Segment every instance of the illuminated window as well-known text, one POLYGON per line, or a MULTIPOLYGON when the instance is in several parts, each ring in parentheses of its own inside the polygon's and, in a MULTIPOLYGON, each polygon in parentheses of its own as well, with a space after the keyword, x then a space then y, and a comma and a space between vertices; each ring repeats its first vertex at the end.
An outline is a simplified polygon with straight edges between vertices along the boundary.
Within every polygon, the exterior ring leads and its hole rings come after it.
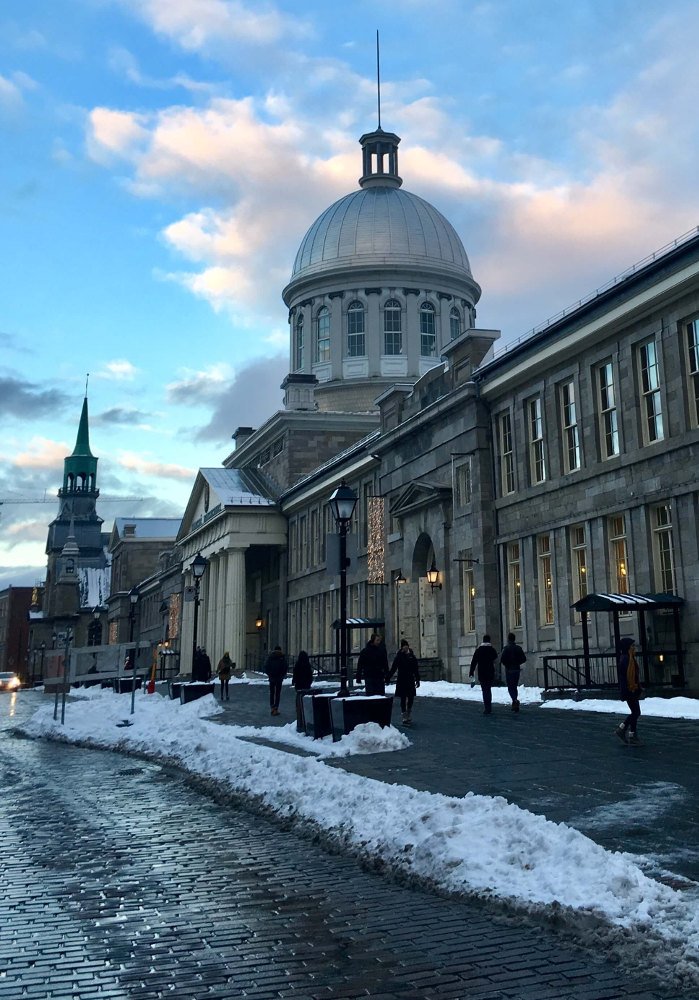
POLYGON ((545 626, 554 625, 553 587, 551 541, 549 533, 545 533, 537 537, 538 571, 539 607, 540 625, 545 626))
POLYGON ((511 628, 521 627, 522 623, 521 567, 520 560, 520 542, 514 542, 507 545, 508 610, 511 628))
POLYGON ((578 420, 575 397, 575 387, 573 381, 561 385, 560 390, 564 469, 568 473, 577 470, 581 467, 581 456, 578 420))
POLYGON ((384 353, 387 355, 400 355, 402 351, 402 312, 400 302, 394 299, 386 301, 383 312, 384 322, 384 353))
POLYGON ((541 397, 538 397, 529 401, 528 408, 530 463, 530 470, 531 482, 535 484, 542 483, 546 478, 546 470, 541 397))
POLYGON ((476 623, 475 604, 476 592, 474 576, 474 571, 470 565, 465 565, 463 572, 464 614, 464 633, 474 633, 476 630, 476 623))
POLYGON ((433 305, 425 301, 420 307, 420 354, 424 357, 431 357, 436 356, 436 331, 435 310, 433 305))
POLYGON ((573 600, 576 602, 587 595, 588 591, 587 576, 587 547, 585 529, 584 525, 575 525, 570 528, 571 561, 573 576, 573 600))
POLYGON ((330 357, 330 316, 329 311, 326 307, 322 307, 319 311, 316 318, 316 333, 314 349, 314 363, 321 363, 329 361, 330 357))
POLYGON ((600 428, 601 453, 604 460, 618 455, 620 451, 618 427, 618 418, 613 364, 608 362, 598 368, 598 409, 600 428))
POLYGON ((625 594, 629 593, 628 562, 625 518, 623 514, 611 517, 608 523, 610 554, 610 561, 612 576, 612 589, 614 593, 625 594))
POLYGON ((649 444, 663 439, 664 435, 660 386, 660 380, 656 346, 654 341, 649 341, 640 346, 638 355, 641 393, 641 409, 643 442, 649 444))
POLYGON ((363 305, 358 301, 354 301, 348 305, 347 316, 347 357, 360 357, 365 356, 365 311, 363 305))

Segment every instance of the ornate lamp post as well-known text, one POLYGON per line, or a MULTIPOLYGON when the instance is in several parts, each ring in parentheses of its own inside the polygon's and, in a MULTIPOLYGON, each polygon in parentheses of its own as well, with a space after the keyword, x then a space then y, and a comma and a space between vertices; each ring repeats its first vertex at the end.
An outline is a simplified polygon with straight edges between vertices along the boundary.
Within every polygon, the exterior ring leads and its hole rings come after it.
POLYGON ((341 686, 338 694, 340 698, 348 695, 347 678, 348 669, 347 664, 347 580, 346 576, 347 566, 347 545, 346 538, 358 499, 353 490, 343 481, 330 497, 329 502, 338 530, 340 545, 339 559, 340 567, 340 659, 339 669, 341 686))
MULTIPOLYGON (((129 642, 133 642, 134 634, 134 628, 136 616, 136 611, 139 599, 138 587, 133 587, 129 593, 130 608, 129 611, 129 642)), ((132 684, 131 699, 131 710, 130 714, 134 715, 135 705, 136 674, 138 647, 138 640, 135 647, 131 652, 132 660, 132 673, 131 680, 132 684)))
POLYGON ((194 609, 193 628, 192 651, 191 667, 192 679, 194 679, 194 672, 197 644, 198 622, 198 615, 200 603, 200 583, 208 565, 208 560, 198 552, 191 565, 194 581, 194 609))

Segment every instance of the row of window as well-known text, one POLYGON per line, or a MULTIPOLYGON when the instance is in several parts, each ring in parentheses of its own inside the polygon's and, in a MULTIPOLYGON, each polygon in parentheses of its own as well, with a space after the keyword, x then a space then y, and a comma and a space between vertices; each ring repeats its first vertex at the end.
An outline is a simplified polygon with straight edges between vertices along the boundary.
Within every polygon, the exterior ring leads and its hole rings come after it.
MULTIPOLYGON (((641 438, 644 446, 663 440, 665 435, 658 350, 655 341, 650 340, 639 345, 636 352, 637 372, 637 402, 640 410, 641 438)), ((600 459, 607 460, 619 455, 622 447, 620 432, 620 401, 615 366, 610 359, 595 367, 593 381, 600 459)), ((578 404, 576 380, 571 379, 557 385, 557 398, 562 470, 566 475, 582 468, 581 416, 578 404)), ((528 476, 530 485, 541 484, 549 478, 542 397, 536 396, 525 402, 525 418, 528 455, 528 476)), ((684 326, 684 346, 690 421, 693 427, 699 426, 699 319, 694 319, 684 326)), ((501 495, 513 494, 517 487, 512 412, 506 411, 498 416, 497 431, 501 495)))
MULTIPOLYGON (((574 524, 567 529, 568 558, 564 566, 555 567, 552 532, 542 532, 534 538, 535 567, 527 567, 527 575, 534 568, 536 584, 536 619, 541 627, 555 626, 555 601, 556 579, 571 583, 570 604, 574 603, 589 593, 590 557, 589 530, 587 524, 574 524)), ((654 589, 660 593, 676 593, 675 541, 673 535, 672 507, 668 502, 648 509, 649 523, 652 536, 652 568, 654 589)), ((623 594, 632 592, 632 574, 629 560, 628 519, 624 512, 608 518, 606 522, 607 560, 603 569, 605 584, 596 584, 599 591, 623 594)), ((508 628, 519 628, 523 625, 524 615, 522 584, 522 543, 514 540, 504 547, 508 628)), ((462 572, 464 632, 476 632, 476 589, 473 567, 466 564, 462 572)))
MULTIPOLYGON (((332 623, 339 618, 339 591, 328 591, 290 602, 287 609, 288 637, 287 643, 289 650, 294 651, 305 648, 311 655, 321 653, 331 654, 335 648, 335 634, 332 623)), ((384 617, 383 588, 361 582, 347 586, 347 601, 348 617, 366 616, 380 619, 384 617)), ((358 650, 367 641, 367 634, 350 630, 348 634, 350 645, 349 653, 358 650)))
MULTIPOLYGON (((345 356, 349 358, 366 356, 366 309, 362 302, 355 300, 348 304, 345 316, 346 331, 345 356)), ((397 299, 390 299, 383 305, 383 355, 400 355, 404 352, 403 335, 403 307, 397 299)), ((312 354, 312 364, 319 364, 330 360, 330 310, 323 305, 318 311, 313 321, 312 354)), ((425 301, 419 307, 420 353, 422 357, 435 357, 437 353, 436 312, 433 304, 425 301)), ((303 314, 296 318, 294 337, 294 366, 296 370, 304 368, 306 360, 307 340, 303 314)), ((454 339, 458 337, 463 328, 461 311, 455 307, 450 310, 450 338, 454 339)))
MULTIPOLYGON (((324 564, 326 559, 326 535, 338 533, 329 504, 325 504, 298 515, 289 522, 289 574, 295 574, 318 568, 324 564)), ((376 489, 373 480, 366 480, 357 487, 353 487, 358 497, 349 531, 357 537, 358 543, 365 550, 370 547, 370 535, 380 535, 383 543, 383 499, 375 497, 376 489)))

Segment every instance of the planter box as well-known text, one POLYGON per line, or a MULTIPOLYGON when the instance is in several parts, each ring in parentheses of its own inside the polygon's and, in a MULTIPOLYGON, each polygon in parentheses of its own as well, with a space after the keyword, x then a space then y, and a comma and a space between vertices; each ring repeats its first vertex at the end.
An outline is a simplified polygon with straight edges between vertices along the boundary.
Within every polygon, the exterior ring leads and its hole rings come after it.
POLYGON ((379 724, 383 728, 391 725, 391 720, 393 705, 393 696, 353 696, 346 698, 336 698, 332 700, 331 709, 332 734, 335 741, 348 734, 358 725, 371 722, 379 724))
POLYGON ((296 704, 296 731, 302 733, 306 734, 306 729, 304 707, 303 700, 305 696, 312 694, 311 689, 300 689, 296 691, 295 706, 296 704))
MULTIPOLYGON (((115 689, 118 694, 131 693, 133 688, 134 678, 130 677, 120 677, 115 679, 114 683, 115 685, 115 689)), ((142 685, 142 679, 139 677, 135 677, 136 690, 140 689, 142 685)))
POLYGON ((170 698, 174 700, 180 700, 180 690, 184 682, 177 682, 170 680, 168 683, 168 689, 170 698))
POLYGON ((332 734, 332 722, 330 708, 330 704, 335 696, 334 694, 311 694, 303 695, 303 706, 305 734, 317 739, 332 734))
POLYGON ((183 704, 190 702, 207 695, 214 693, 214 685, 209 683, 196 683, 186 683, 180 685, 180 702, 183 704))

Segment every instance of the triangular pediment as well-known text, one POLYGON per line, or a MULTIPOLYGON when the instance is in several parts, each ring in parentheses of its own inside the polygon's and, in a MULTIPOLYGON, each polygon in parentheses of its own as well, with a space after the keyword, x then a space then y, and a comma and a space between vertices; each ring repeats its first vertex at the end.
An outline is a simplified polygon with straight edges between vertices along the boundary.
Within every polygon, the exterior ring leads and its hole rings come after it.
POLYGON ((215 467, 199 469, 187 504, 177 540, 179 541, 208 521, 232 509, 251 508, 257 512, 261 509, 276 510, 276 504, 258 488, 242 470, 215 467))
POLYGON ((393 517, 401 517, 413 511, 451 500, 452 488, 422 480, 418 480, 405 487, 393 500, 389 506, 390 512, 393 517))

